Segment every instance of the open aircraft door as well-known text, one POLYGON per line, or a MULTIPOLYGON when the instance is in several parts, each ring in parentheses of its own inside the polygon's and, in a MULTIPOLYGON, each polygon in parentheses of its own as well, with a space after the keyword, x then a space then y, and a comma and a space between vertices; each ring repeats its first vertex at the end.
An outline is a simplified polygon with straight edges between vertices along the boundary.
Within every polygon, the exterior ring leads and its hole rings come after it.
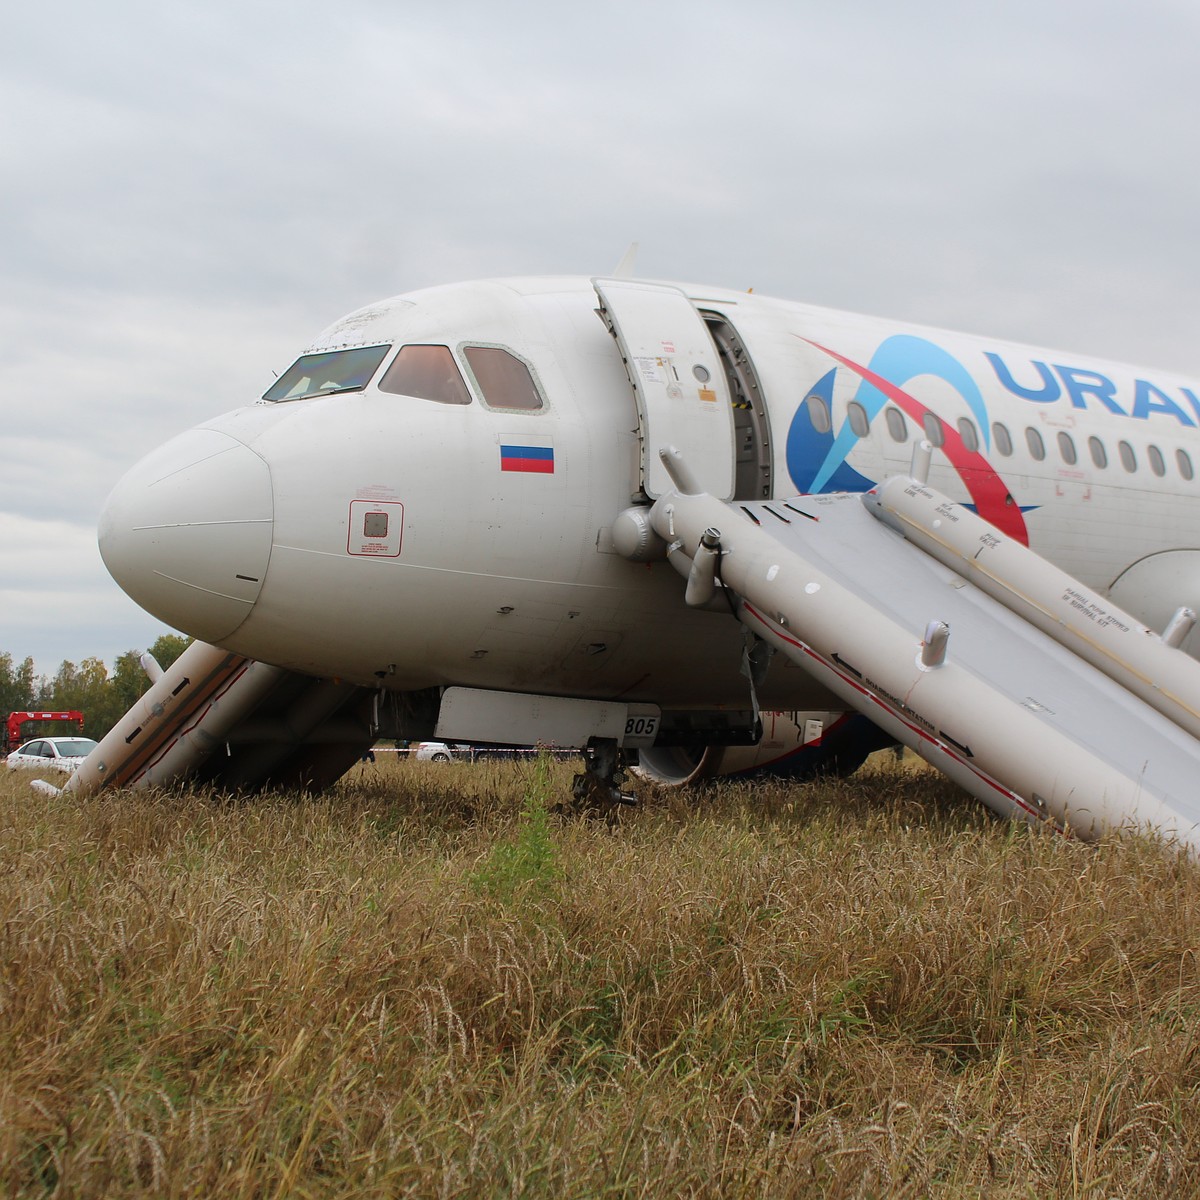
POLYGON ((734 494, 735 470, 733 413, 725 373, 705 322, 686 295, 676 287, 615 279, 593 279, 602 312, 617 341, 636 396, 642 456, 642 487, 652 499, 673 491, 673 485, 658 455, 661 447, 677 446, 704 492, 721 499, 730 500, 734 494))

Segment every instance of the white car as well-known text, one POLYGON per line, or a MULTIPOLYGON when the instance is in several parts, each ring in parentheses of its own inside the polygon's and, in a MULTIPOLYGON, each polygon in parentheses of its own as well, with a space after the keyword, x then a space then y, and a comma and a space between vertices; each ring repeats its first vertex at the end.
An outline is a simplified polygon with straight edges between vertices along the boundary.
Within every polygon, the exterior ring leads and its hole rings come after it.
POLYGON ((531 748, 524 748, 435 741, 418 743, 415 752, 415 760, 422 761, 447 762, 452 761, 474 761, 497 759, 513 759, 525 755, 532 755, 539 752, 531 748))
POLYGON ((448 762, 454 759, 468 759, 472 758, 471 747, 447 742, 432 741, 418 743, 415 754, 416 761, 448 762))
POLYGON ((50 737, 31 740, 9 754, 6 761, 9 769, 48 769, 70 774, 81 764, 98 743, 93 739, 79 737, 50 737))

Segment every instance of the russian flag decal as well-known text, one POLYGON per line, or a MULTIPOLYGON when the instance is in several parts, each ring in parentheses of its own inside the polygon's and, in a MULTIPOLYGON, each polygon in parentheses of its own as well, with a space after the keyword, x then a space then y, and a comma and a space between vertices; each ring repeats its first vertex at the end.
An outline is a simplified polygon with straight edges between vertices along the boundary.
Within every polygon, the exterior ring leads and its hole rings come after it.
POLYGON ((552 474, 555 470, 553 446, 533 446, 500 444, 500 465, 502 471, 552 474))

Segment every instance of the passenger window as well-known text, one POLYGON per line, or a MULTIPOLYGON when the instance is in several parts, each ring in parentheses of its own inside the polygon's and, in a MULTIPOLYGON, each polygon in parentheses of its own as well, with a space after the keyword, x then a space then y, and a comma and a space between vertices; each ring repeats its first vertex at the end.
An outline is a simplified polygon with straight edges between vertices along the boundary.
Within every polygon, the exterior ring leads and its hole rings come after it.
POLYGON ((925 436, 934 448, 940 448, 944 443, 944 428, 939 418, 931 413, 926 413, 922 421, 925 436))
POLYGON ((814 394, 807 397, 806 403, 810 421, 815 431, 819 434, 829 434, 832 430, 832 421, 829 406, 823 398, 814 394))
POLYGON ((544 407, 544 402, 526 363, 505 349, 495 347, 469 346, 462 350, 487 407, 536 412, 544 407))
POLYGON ((1166 470, 1165 461, 1159 448, 1153 444, 1147 447, 1147 456, 1150 467, 1153 473, 1159 477, 1164 477, 1166 470))
POLYGON ((1092 461, 1097 468, 1104 469, 1107 465, 1107 453, 1103 443, 1098 437, 1092 436, 1088 440, 1088 446, 1092 461))
POLYGON ((449 404, 466 405, 472 400, 449 348, 441 345, 410 345, 402 347, 378 384, 381 391, 449 404))
POLYGON ((1058 432, 1057 441, 1060 454, 1064 463, 1069 466, 1075 465, 1078 457, 1075 445, 1071 436, 1065 432, 1058 432))
POLYGON ((869 430, 869 421, 865 410, 859 402, 851 401, 848 406, 848 418, 851 429, 854 434, 861 438, 866 436, 869 430))
POLYGON ((1121 441, 1118 446, 1119 454, 1122 465, 1126 471, 1132 473, 1136 471, 1137 467, 1137 462, 1135 453, 1131 445, 1125 441, 1121 441))
POLYGON ((1046 453, 1043 439, 1039 431, 1032 427, 1027 427, 1025 432, 1028 450, 1034 460, 1039 461, 1044 460, 1046 453))
POLYGON ((979 447, 979 439, 977 430, 973 422, 968 418, 960 418, 957 424, 958 431, 965 448, 970 452, 977 452, 979 447))
POLYGON ((1007 428, 1004 424, 997 422, 993 424, 993 438, 997 451, 1004 457, 1010 456, 1013 452, 1013 446, 1011 436, 1007 428))
POLYGON ((890 434, 893 440, 898 443, 905 443, 908 438, 908 430, 904 415, 900 410, 892 406, 888 406, 885 413, 885 419, 890 434))
POLYGON ((1193 465, 1190 457, 1186 451, 1179 448, 1176 452, 1176 457, 1177 467, 1182 478, 1189 481, 1193 479, 1194 475, 1193 465))

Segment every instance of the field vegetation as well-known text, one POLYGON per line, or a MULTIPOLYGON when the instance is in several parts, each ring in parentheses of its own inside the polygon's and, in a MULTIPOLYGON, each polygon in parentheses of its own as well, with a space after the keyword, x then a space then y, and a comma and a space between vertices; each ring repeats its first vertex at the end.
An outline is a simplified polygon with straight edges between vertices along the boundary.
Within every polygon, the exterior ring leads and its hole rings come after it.
POLYGON ((412 763, 381 755, 316 800, 281 794, 243 800, 194 792, 43 797, 14 772, 0 778, 0 1187, 2 1196, 426 1197, 1155 1196, 1200 1193, 1200 869, 1182 854, 1149 839, 1113 837, 1094 847, 993 820, 940 777, 885 757, 849 781, 810 787, 723 785, 697 795, 649 791, 620 824, 560 822, 545 811, 568 785, 572 763, 412 763))

